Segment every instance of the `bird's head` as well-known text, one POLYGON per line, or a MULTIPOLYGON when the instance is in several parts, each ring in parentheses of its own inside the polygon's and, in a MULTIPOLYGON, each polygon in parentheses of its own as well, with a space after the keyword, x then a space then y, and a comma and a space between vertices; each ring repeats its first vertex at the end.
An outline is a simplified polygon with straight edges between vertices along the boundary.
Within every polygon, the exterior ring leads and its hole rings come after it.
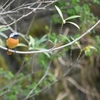
POLYGON ((8 36, 11 38, 17 39, 19 35, 19 33, 15 32, 13 33, 12 33, 8 36))

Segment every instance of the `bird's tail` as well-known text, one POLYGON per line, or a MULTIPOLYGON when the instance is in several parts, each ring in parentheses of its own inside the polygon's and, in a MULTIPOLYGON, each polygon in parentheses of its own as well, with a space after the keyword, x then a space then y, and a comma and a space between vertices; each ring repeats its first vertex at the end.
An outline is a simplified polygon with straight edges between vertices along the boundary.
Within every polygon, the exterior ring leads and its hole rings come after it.
POLYGON ((13 53, 10 51, 8 51, 12 49, 9 49, 9 50, 7 51, 7 55, 11 55, 13 53))

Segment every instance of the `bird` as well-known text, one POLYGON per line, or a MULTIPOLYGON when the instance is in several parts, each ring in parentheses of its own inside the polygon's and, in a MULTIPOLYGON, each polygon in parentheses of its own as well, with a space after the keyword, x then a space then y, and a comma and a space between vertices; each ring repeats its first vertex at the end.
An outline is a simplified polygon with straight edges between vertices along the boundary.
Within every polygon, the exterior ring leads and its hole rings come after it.
POLYGON ((10 34, 6 41, 6 45, 8 49, 7 54, 7 55, 11 55, 13 53, 8 50, 11 50, 17 47, 17 46, 19 42, 19 38, 18 40, 19 33, 15 32, 14 32, 10 34))

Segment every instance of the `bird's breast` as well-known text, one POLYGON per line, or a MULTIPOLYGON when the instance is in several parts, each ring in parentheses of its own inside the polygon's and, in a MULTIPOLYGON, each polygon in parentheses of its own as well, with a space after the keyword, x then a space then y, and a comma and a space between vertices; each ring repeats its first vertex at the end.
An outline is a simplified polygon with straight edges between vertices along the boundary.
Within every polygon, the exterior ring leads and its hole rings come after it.
POLYGON ((19 39, 8 38, 6 41, 6 44, 8 48, 15 48, 18 44, 19 43, 19 39))

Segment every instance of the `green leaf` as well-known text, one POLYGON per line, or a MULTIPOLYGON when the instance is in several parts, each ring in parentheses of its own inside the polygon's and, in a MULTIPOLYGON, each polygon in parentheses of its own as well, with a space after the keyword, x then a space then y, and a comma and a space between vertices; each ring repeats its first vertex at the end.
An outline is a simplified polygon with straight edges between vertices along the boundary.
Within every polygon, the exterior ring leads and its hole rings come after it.
POLYGON ((8 30, 10 28, 7 28, 3 27, 5 28, 0 28, 0 32, 8 30))
POLYGON ((22 43, 19 43, 18 46, 21 46, 26 47, 28 46, 22 43))
POLYGON ((75 23, 73 22, 66 22, 69 23, 75 26, 79 29, 81 28, 75 23))
POLYGON ((59 14, 64 24, 65 24, 65 19, 64 21, 63 15, 60 9, 55 5, 55 7, 59 14))
POLYGON ((49 30, 49 28, 46 24, 45 29, 48 30, 49 30))
POLYGON ((31 36, 29 36, 30 41, 29 44, 30 47, 34 48, 35 43, 34 45, 35 42, 35 39, 31 36))
POLYGON ((86 57, 87 56, 91 56, 92 54, 92 50, 91 49, 95 50, 97 53, 97 49, 93 46, 89 45, 87 46, 83 49, 85 52, 86 57))
POLYGON ((33 50, 33 47, 30 47, 27 49, 32 50, 33 50))
POLYGON ((45 35, 39 40, 42 42, 46 41, 46 39, 47 35, 45 35))
POLYGON ((50 54, 46 52, 44 52, 45 55, 49 58, 50 58, 50 54))
POLYGON ((5 33, 0 32, 0 35, 5 38, 7 39, 8 38, 7 35, 3 34, 5 33))
POLYGON ((4 44, 3 43, 1 39, 0 40, 0 45, 4 44))
POLYGON ((7 78, 10 79, 14 77, 13 73, 9 71, 8 72, 7 78))
POLYGON ((90 46, 90 49, 95 49, 93 50, 98 51, 94 46, 90 46))
MULTIPOLYGON (((49 59, 50 57, 50 53, 48 52, 43 52, 49 59)), ((44 50, 44 51, 48 49, 42 48, 39 50, 44 50)))
POLYGON ((71 16, 65 19, 65 20, 69 20, 74 19, 80 17, 79 15, 73 15, 75 16, 71 16))
POLYGON ((44 35, 42 38, 36 41, 36 46, 37 46, 41 45, 39 44, 44 42, 48 39, 46 39, 47 35, 44 35))

